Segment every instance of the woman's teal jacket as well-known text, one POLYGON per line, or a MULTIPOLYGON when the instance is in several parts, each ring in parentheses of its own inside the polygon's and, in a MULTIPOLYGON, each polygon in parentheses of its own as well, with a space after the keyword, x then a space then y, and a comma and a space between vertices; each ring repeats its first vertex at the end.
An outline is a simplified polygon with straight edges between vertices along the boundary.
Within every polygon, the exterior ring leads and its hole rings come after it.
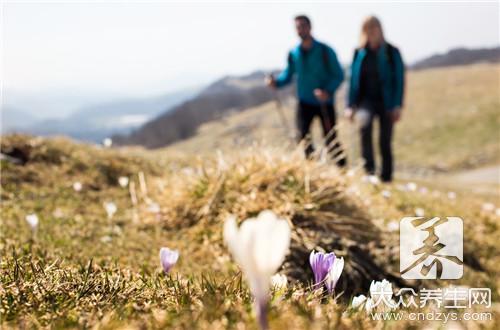
MULTIPOLYGON (((402 58, 398 49, 388 43, 384 43, 377 52, 377 59, 379 71, 380 82, 382 85, 382 90, 385 110, 392 111, 398 107, 402 107, 403 102, 405 79, 405 70, 402 58)), ((367 52, 365 48, 360 48, 355 51, 353 62, 351 66, 350 84, 348 94, 348 107, 356 107, 359 100, 360 82, 362 64, 367 52)))

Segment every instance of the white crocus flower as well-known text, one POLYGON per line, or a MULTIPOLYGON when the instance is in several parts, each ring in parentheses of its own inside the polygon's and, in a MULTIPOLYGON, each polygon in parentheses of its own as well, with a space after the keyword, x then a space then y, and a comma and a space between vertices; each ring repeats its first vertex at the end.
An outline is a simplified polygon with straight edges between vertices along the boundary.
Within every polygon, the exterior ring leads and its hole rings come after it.
POLYGON ((291 236, 291 230, 287 221, 283 219, 279 219, 272 211, 261 211, 257 218, 246 219, 238 229, 235 217, 230 217, 225 221, 224 228, 224 239, 236 261, 242 269, 248 282, 251 291, 256 301, 257 315, 261 328, 267 329, 267 304, 269 297, 269 289, 272 275, 274 275, 283 262, 289 248, 291 236))
POLYGON ((146 204, 148 205, 147 208, 148 212, 157 214, 161 212, 161 209, 158 203, 151 201, 146 204))
POLYGON ((369 182, 373 185, 378 185, 380 184, 380 180, 377 176, 373 175, 370 175, 368 178, 369 182))
POLYGON ((388 190, 383 190, 382 192, 382 196, 385 198, 390 198, 391 196, 391 192, 388 190))
POLYGON ((31 228, 33 232, 36 231, 37 228, 39 223, 39 219, 37 215, 35 214, 30 214, 26 216, 25 219, 27 221, 31 228))
POLYGON ((366 312, 369 313, 376 308, 378 310, 386 311, 387 309, 392 310, 397 307, 397 303, 392 299, 393 295, 392 287, 392 283, 384 279, 381 281, 372 281, 369 290, 370 296, 368 297, 362 294, 354 297, 351 303, 351 308, 355 310, 361 309, 363 304, 366 312))
POLYGON ((274 289, 279 290, 285 289, 287 287, 288 281, 286 275, 282 274, 276 274, 271 277, 271 285, 274 289))
POLYGON ((129 181, 129 178, 125 176, 121 176, 120 178, 119 176, 118 182, 121 187, 124 188, 128 185, 129 181))
POLYGON ((393 220, 391 221, 387 224, 387 227, 388 231, 393 232, 398 230, 399 228, 399 223, 397 221, 393 220))
POLYGON ((452 200, 456 199, 456 193, 452 191, 451 191, 447 193, 447 197, 452 200))
POLYGON ((331 294, 334 290, 338 280, 339 279, 344 267, 344 261, 343 257, 339 258, 337 256, 331 266, 325 279, 325 286, 326 286, 329 293, 331 294))
POLYGON ((365 303, 365 309, 367 313, 371 312, 375 306, 374 307, 374 302, 372 298, 368 298, 365 303))
POLYGON ((425 212, 423 208, 416 208, 415 211, 415 215, 419 217, 423 217, 425 214, 425 212))
POLYGON ((112 241, 112 237, 108 235, 101 237, 100 241, 103 243, 110 243, 112 241))
POLYGON ((366 302, 367 298, 365 295, 361 294, 360 295, 353 297, 351 304, 351 308, 356 309, 358 309, 363 304, 366 302))
POLYGON ((73 184, 73 188, 76 192, 80 192, 82 189, 82 184, 79 182, 74 182, 73 184))
POLYGON ((406 186, 406 189, 409 191, 416 191, 418 187, 416 183, 414 182, 408 182, 406 186))
POLYGON ((380 184, 380 180, 377 176, 373 175, 367 175, 362 178, 363 183, 364 182, 365 182, 369 183, 373 185, 378 185, 380 184))
POLYGON ((113 217, 117 210, 117 207, 115 203, 111 202, 107 202, 103 204, 108 217, 108 219, 111 219, 113 217))

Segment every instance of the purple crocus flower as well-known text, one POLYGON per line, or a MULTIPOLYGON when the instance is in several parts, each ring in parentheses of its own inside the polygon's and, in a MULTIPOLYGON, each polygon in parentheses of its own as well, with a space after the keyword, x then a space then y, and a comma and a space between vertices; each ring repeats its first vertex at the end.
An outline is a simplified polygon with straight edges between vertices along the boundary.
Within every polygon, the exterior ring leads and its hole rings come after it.
POLYGON ((170 250, 169 248, 163 247, 160 250, 160 261, 163 269, 165 273, 168 273, 173 266, 174 266, 177 261, 179 257, 179 252, 176 250, 170 250))
POLYGON ((309 261, 314 274, 314 287, 317 288, 322 284, 327 276, 330 269, 334 262, 336 257, 333 252, 327 254, 320 252, 316 252, 313 250, 310 255, 309 261))

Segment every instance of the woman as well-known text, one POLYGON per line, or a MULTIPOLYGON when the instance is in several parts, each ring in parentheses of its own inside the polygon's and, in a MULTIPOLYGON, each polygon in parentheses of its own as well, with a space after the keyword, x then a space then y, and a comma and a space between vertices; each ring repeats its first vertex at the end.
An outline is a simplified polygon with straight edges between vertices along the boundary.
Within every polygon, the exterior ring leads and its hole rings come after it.
POLYGON ((348 96, 348 108, 345 115, 352 120, 355 112, 363 113, 365 119, 361 124, 361 145, 362 155, 365 161, 365 170, 370 174, 375 174, 375 164, 372 141, 372 130, 374 118, 378 118, 380 125, 379 139, 382 161, 381 180, 389 183, 392 179, 393 165, 391 145, 393 124, 400 119, 404 92, 404 65, 398 49, 385 41, 382 27, 380 22, 375 16, 369 16, 362 24, 360 48, 355 51, 351 70, 350 86, 348 96))

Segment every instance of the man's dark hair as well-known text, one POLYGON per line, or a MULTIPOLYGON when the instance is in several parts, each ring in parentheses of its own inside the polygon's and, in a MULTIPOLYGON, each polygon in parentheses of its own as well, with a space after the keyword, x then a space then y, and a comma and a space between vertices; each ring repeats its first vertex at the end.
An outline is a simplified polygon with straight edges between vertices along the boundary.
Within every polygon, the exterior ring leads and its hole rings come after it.
POLYGON ((311 27, 311 21, 308 16, 304 15, 299 15, 295 17, 296 22, 297 20, 301 20, 307 23, 308 26, 311 27))

